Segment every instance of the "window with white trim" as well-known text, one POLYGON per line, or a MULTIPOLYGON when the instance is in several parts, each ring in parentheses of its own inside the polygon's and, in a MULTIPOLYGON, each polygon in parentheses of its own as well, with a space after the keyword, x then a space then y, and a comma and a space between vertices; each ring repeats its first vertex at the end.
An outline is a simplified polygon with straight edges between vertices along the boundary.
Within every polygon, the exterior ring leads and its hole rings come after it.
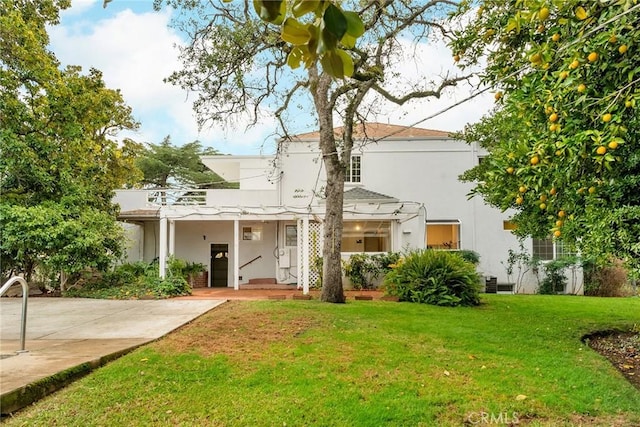
POLYGON ((460 222, 457 220, 441 220, 433 221, 427 220, 426 229, 426 247, 429 249, 460 249, 460 222))
POLYGON ((288 246, 293 247, 297 246, 297 226, 295 225, 285 225, 285 246, 288 246))
POLYGON ((341 252, 355 252, 359 253, 366 252, 389 252, 391 249, 391 221, 387 220, 367 221, 344 221, 341 248, 341 252))
POLYGON ((345 182, 357 183, 361 182, 361 155, 352 155, 345 175, 345 182))
POLYGON ((537 258, 542 261, 548 261, 557 259, 571 254, 561 241, 550 238, 543 239, 533 238, 532 241, 532 254, 534 258, 537 258))

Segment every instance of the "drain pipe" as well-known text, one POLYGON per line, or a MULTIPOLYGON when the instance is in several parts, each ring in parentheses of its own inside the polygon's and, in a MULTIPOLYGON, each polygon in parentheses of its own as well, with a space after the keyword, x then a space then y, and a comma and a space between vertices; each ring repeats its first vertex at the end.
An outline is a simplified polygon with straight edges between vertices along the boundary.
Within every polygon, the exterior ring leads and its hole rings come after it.
POLYGON ((8 280, 0 289, 0 297, 5 294, 8 289, 16 282, 20 282, 22 289, 23 296, 22 309, 22 313, 20 335, 20 340, 21 344, 20 350, 16 351, 16 353, 22 353, 29 352, 25 348, 26 325, 27 311, 27 303, 29 291, 28 285, 26 281, 21 277, 16 276, 8 280))

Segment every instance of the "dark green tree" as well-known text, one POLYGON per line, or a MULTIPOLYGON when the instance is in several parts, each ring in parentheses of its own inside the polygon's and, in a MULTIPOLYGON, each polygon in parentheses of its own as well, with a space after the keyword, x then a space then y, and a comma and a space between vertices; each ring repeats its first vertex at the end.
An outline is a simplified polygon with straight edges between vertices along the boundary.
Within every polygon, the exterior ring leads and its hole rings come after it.
POLYGON ((132 160, 140 147, 131 140, 118 144, 114 136, 122 129, 135 129, 137 125, 118 91, 106 88, 98 69, 83 75, 79 67, 61 68, 54 54, 47 49, 48 41, 46 25, 58 23, 58 12, 70 5, 65 0, 13 1, 2 0, 0 4, 0 194, 0 224, 2 235, 0 239, 1 270, 4 276, 21 272, 29 282, 37 268, 61 273, 63 287, 66 277, 87 267, 105 268, 120 252, 123 241, 120 228, 115 219, 116 209, 111 202, 114 189, 136 182, 141 177, 132 160))
POLYGON ((142 185, 146 187, 167 189, 165 188, 203 189, 238 188, 240 184, 227 182, 217 174, 206 167, 201 160, 202 155, 218 155, 218 151, 209 147, 202 147, 201 143, 196 141, 179 146, 172 145, 169 135, 159 144, 147 144, 145 149, 136 160, 136 164, 143 174, 142 185))
POLYGON ((518 234, 540 237, 553 236, 580 250, 582 254, 606 262, 612 257, 624 259, 636 272, 640 272, 640 63, 640 4, 632 1, 586 2, 576 0, 558 1, 527 0, 518 2, 485 0, 478 2, 462 2, 460 13, 469 24, 457 34, 452 46, 463 67, 483 63, 483 83, 494 87, 496 100, 495 110, 480 122, 467 128, 464 135, 467 140, 480 142, 491 153, 479 166, 465 174, 464 178, 478 183, 474 191, 497 208, 514 210, 518 234))

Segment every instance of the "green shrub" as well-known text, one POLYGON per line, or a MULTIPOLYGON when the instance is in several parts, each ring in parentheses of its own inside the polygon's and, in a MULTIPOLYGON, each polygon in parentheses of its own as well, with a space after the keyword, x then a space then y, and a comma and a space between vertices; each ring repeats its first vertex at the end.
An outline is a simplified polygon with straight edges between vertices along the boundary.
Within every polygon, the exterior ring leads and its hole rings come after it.
POLYGON ((479 264, 480 260, 480 255, 476 252, 472 250, 460 250, 455 252, 454 252, 464 260, 476 266, 479 264))
POLYGON ((364 253, 351 255, 349 259, 343 262, 343 268, 345 276, 350 280, 355 289, 373 289, 377 287, 377 279, 391 270, 391 266, 395 264, 400 257, 399 253, 390 252, 388 253, 371 255, 364 253))
POLYGON ((387 294, 398 297, 400 301, 407 301, 445 306, 471 306, 479 304, 479 282, 480 278, 473 264, 465 261, 459 256, 452 252, 431 250, 420 250, 408 253, 385 277, 385 289, 387 294))
POLYGON ((111 299, 164 298, 191 294, 191 289, 186 279, 189 269, 189 264, 184 261, 171 257, 167 263, 166 279, 159 278, 159 266, 157 262, 152 263, 138 262, 131 264, 125 264, 117 266, 111 271, 95 276, 93 280, 84 284, 84 286, 67 290, 64 295, 70 297, 100 298, 111 299))

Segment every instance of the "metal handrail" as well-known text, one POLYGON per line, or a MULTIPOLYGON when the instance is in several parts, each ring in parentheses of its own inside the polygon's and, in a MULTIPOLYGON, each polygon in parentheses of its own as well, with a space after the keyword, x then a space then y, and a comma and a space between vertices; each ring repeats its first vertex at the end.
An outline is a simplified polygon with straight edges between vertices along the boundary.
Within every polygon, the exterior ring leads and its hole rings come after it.
POLYGON ((21 277, 16 276, 8 280, 0 289, 0 297, 5 294, 8 289, 16 282, 20 282, 22 289, 23 295, 22 310, 22 314, 20 336, 21 345, 20 350, 16 352, 19 353, 28 352, 25 349, 26 325, 27 313, 27 305, 29 290, 26 280, 21 277))
POLYGON ((263 257, 261 256, 263 255, 258 255, 258 256, 240 266, 239 269, 241 269, 257 260, 263 257))

